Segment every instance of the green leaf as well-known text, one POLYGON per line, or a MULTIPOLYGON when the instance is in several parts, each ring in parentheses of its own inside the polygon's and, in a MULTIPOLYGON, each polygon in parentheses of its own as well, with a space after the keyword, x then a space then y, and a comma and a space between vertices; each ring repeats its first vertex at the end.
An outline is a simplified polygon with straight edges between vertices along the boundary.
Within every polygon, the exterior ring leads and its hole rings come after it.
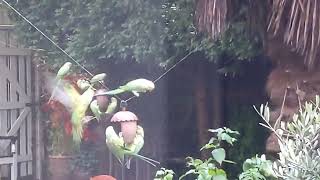
POLYGON ((226 154, 225 150, 222 148, 217 148, 219 149, 214 149, 211 153, 214 159, 215 160, 221 165, 224 160, 225 160, 226 154))
POLYGON ((164 178, 164 180, 172 180, 173 178, 173 174, 167 174, 164 178))
POLYGON ((213 180, 227 180, 227 176, 224 170, 220 169, 212 169, 214 170, 210 170, 209 173, 212 177, 213 180))
POLYGON ((186 172, 186 173, 181 176, 180 176, 179 180, 180 180, 186 177, 187 175, 194 174, 196 173, 195 169, 190 169, 190 170, 186 172))

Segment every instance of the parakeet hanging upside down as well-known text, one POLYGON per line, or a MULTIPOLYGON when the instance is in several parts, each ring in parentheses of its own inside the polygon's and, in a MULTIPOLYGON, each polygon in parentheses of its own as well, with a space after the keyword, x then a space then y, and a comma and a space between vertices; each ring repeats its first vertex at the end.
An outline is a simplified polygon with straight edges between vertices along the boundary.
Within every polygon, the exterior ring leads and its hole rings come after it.
POLYGON ((56 100, 63 104, 68 110, 71 114, 71 118, 72 130, 73 140, 77 143, 81 142, 83 127, 85 120, 86 112, 92 100, 95 93, 94 89, 90 86, 81 94, 78 91, 70 82, 66 81, 61 81, 59 88, 57 88, 56 93, 52 98, 56 100))
POLYGON ((73 140, 76 142, 81 142, 82 135, 83 129, 83 119, 85 118, 85 114, 92 100, 95 93, 94 89, 91 87, 84 91, 84 93, 80 95, 79 93, 71 84, 65 83, 64 86, 64 90, 69 97, 71 102, 70 106, 71 108, 71 118, 72 128, 73 140))
POLYGON ((114 130, 112 126, 108 126, 105 131, 106 137, 106 142, 107 146, 114 156, 118 159, 122 166, 123 164, 124 166, 125 156, 132 157, 136 157, 154 166, 155 166, 155 162, 159 164, 159 162, 143 156, 139 155, 138 153, 141 149, 143 146, 144 142, 143 137, 144 139, 143 129, 141 126, 137 126, 140 132, 137 132, 137 135, 134 141, 136 141, 129 146, 126 146, 122 137, 118 136, 114 130))
POLYGON ((150 91, 151 91, 155 88, 155 84, 151 81, 146 79, 141 79, 143 78, 139 79, 133 80, 122 86, 121 86, 117 89, 109 91, 104 93, 98 94, 95 96, 102 95, 114 95, 126 92, 132 92, 135 96, 139 96, 139 93, 144 93, 150 91))

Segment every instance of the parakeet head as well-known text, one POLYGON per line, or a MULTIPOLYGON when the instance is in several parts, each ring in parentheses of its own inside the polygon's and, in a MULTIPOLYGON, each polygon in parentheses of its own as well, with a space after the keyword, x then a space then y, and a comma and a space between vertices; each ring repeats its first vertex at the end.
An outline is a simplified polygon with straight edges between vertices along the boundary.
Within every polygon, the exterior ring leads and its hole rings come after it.
POLYGON ((64 66, 69 67, 73 66, 72 65, 72 63, 70 62, 66 62, 64 65, 64 66))
POLYGON ((77 86, 83 91, 84 91, 90 87, 91 86, 89 82, 83 79, 79 79, 77 82, 77 86))
POLYGON ((143 83, 145 87, 146 90, 148 91, 152 91, 155 87, 155 85, 152 81, 144 79, 141 79, 141 81, 145 81, 143 83))

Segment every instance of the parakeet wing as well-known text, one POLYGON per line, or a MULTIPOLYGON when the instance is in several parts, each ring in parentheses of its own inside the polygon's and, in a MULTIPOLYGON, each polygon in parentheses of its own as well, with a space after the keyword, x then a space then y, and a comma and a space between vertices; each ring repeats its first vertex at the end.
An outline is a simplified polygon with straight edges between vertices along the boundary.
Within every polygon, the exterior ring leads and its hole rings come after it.
POLYGON ((100 112, 99 107, 97 101, 98 100, 95 100, 90 103, 90 108, 92 112, 95 116, 97 119, 98 120, 100 120, 101 116, 102 113, 100 112))
POLYGON ((118 159, 121 164, 123 164, 124 160, 124 155, 125 153, 122 147, 124 143, 123 139, 118 136, 115 132, 112 126, 108 126, 110 127, 107 127, 105 132, 106 136, 106 142, 107 146, 114 156, 118 159))
POLYGON ((111 90, 104 93, 97 94, 96 96, 101 95, 114 95, 119 94, 125 92, 125 90, 118 88, 120 89, 111 90))
POLYGON ((74 107, 78 102, 79 104, 80 98, 80 94, 70 83, 66 82, 64 82, 63 85, 63 89, 64 91, 67 95, 71 103, 72 109, 74 109, 74 107))
POLYGON ((113 113, 117 107, 117 105, 118 103, 116 98, 112 97, 111 100, 111 101, 108 106, 106 112, 108 114, 113 113))

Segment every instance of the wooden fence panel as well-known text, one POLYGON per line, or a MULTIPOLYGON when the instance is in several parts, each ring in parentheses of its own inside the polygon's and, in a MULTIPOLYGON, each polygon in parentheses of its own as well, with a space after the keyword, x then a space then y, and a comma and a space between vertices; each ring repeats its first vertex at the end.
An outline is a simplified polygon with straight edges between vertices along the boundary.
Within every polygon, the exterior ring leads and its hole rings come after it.
MULTIPOLYGON (((12 27, 7 25, 0 25, 0 83, 2 84, 0 87, 0 135, 5 136, 17 136, 16 153, 13 157, 0 157, 0 178, 5 177, 14 180, 33 175, 33 151, 32 147, 33 143, 33 117, 37 117, 32 115, 34 107, 28 107, 33 105, 35 99, 32 91, 34 84, 32 81, 32 73, 33 69, 32 64, 32 51, 28 49, 19 48, 14 36, 12 39, 11 34, 12 27), (11 164, 11 168, 8 168, 8 164, 11 164), (16 164, 12 164, 15 160, 16 164)), ((7 141, 5 142, 1 140, 0 145, 0 156, 11 154, 11 144, 7 141)), ((2 12, 0 9, 0 22, 3 22, 2 16, 2 12)))

